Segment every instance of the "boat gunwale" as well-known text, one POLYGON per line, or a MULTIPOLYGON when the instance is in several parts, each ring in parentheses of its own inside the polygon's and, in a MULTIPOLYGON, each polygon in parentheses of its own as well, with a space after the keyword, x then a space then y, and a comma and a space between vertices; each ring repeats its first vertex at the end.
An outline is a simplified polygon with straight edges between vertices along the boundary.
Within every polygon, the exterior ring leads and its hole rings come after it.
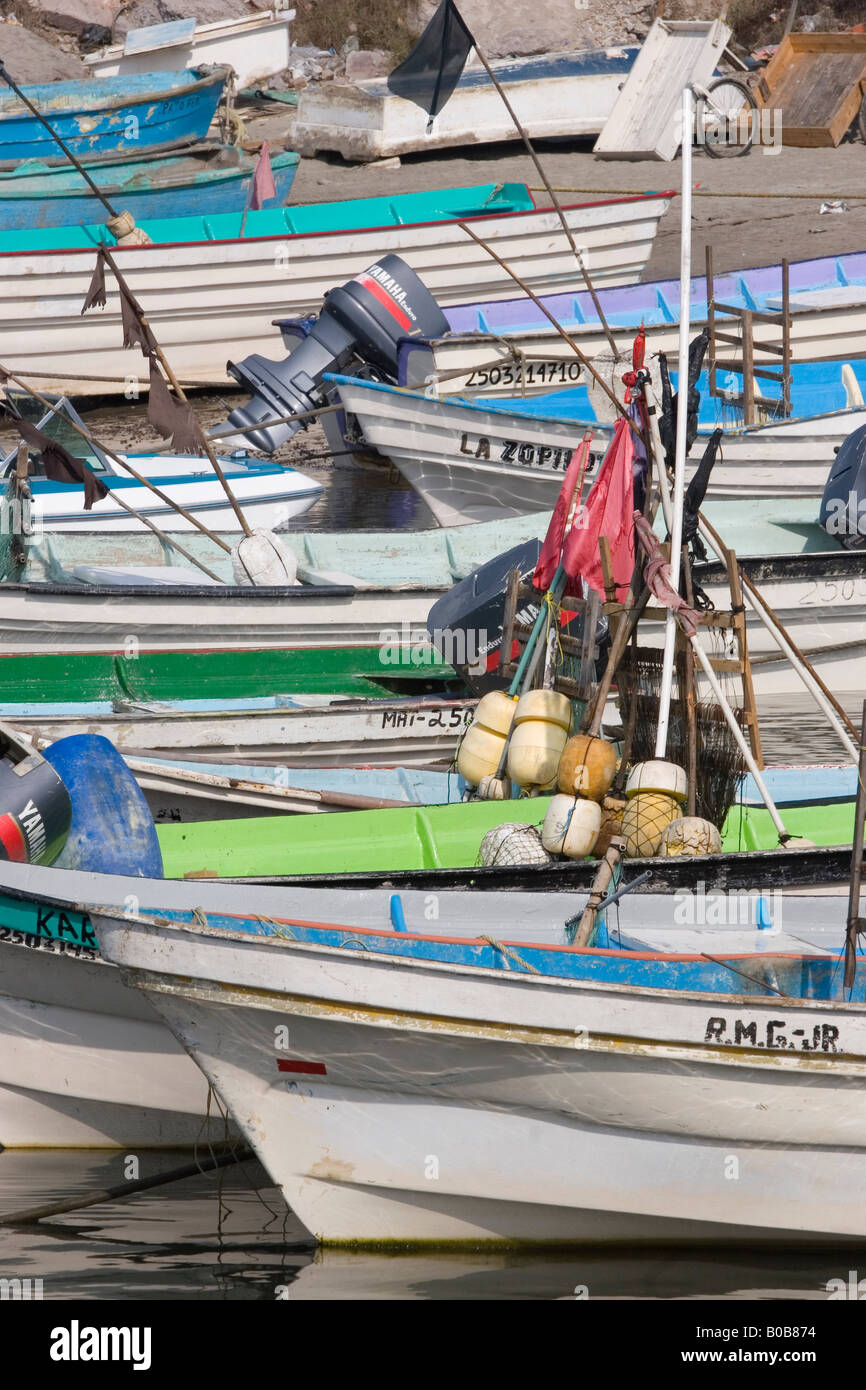
MULTIPOLYGON (((174 86, 116 98, 103 104, 94 106, 51 109, 49 113, 56 118, 62 116, 75 117, 92 113, 107 114, 113 111, 169 100, 174 96, 187 96, 219 81, 223 83, 227 82, 232 72, 231 66, 227 64, 212 65, 203 64, 191 69, 184 69, 183 72, 201 73, 207 67, 212 69, 190 83, 176 82, 174 86)), ((27 107, 22 105, 20 111, 15 110, 4 112, 0 104, 0 135, 5 121, 11 122, 24 117, 32 120, 33 116, 27 107)), ((95 86, 102 80, 90 77, 90 84, 95 86)), ((181 77, 181 73, 167 72, 166 76, 181 77)), ((86 79, 80 79, 85 85, 86 79)))
MULTIPOLYGON (((291 241, 300 238, 339 237, 364 234, 374 235, 395 230, 421 229, 430 227, 439 228, 464 222, 510 218, 545 213, 556 213, 556 207, 538 207, 530 190, 531 207, 497 212, 476 212, 444 218, 372 227, 353 227, 334 230, 291 232, 253 236, 158 242, 143 246, 127 246, 111 245, 112 254, 133 251, 165 250, 181 247, 213 246, 291 241)), ((671 199, 677 195, 675 190, 617 197, 563 205, 564 212, 629 203, 671 199)), ((89 255, 96 251, 101 243, 95 243, 91 246, 52 247, 29 250, 0 250, 0 258, 57 255, 89 255)), ((328 203, 302 205, 310 207, 328 207, 328 203)))
MULTIPOLYGON (((479 978, 540 988, 563 987, 581 992, 592 989, 624 995, 650 996, 661 1001, 675 1000, 693 1004, 724 1004, 729 1008, 738 1001, 781 1008, 778 994, 721 993, 606 980, 557 976, 407 955, 398 956, 368 951, 361 954, 345 945, 341 946, 208 927, 196 922, 178 923, 141 913, 122 913, 122 909, 76 902, 53 904, 95 918, 109 918, 120 928, 125 924, 141 927, 148 937, 172 932, 189 940, 200 936, 240 945, 287 948, 333 959, 338 953, 348 961, 400 968, 422 969, 434 973, 456 973, 469 980, 479 978)), ((123 964, 120 970, 181 981, 183 986, 210 986, 216 989, 264 991, 259 987, 244 986, 203 976, 188 977, 173 971, 123 964)), ((784 1008, 866 1013, 866 1000, 821 1000, 784 995, 784 1008)), ((676 959, 703 961, 703 955, 677 957, 670 952, 636 953, 606 950, 604 954, 630 960, 640 958, 662 964, 676 959)), ((788 959, 805 962, 838 961, 838 957, 779 953, 773 957, 757 952, 718 958, 743 960, 788 959)), ((526 949, 564 951, 577 956, 603 954, 594 948, 558 947, 507 940, 502 945, 523 945, 526 949)), ((383 933, 379 935, 422 941, 433 939, 418 933, 383 933)), ((354 935, 364 929, 323 924, 309 924, 314 928, 344 930, 354 935)), ((292 997, 286 989, 267 991, 278 997, 292 997)), ((470 938, 460 938, 459 945, 478 944, 470 938)), ((459 1017, 453 1021, 462 1024, 469 1021, 459 1017)), ((0 884, 0 892, 9 891, 0 884)), ((38 893, 40 901, 49 901, 38 893)))

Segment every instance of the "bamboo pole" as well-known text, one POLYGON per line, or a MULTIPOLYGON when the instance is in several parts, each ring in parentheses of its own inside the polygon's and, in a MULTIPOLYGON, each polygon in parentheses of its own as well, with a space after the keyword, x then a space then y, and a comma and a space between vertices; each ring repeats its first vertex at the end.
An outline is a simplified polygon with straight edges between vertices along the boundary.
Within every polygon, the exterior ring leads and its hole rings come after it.
MULTIPOLYGON (((151 338, 156 356, 177 396, 182 402, 187 403, 187 398, 164 353, 156 340, 152 327, 139 302, 132 292, 109 250, 103 246, 103 254, 115 277, 121 293, 131 305, 151 338)), ((202 446, 245 535, 249 537, 252 533, 198 417, 191 411, 202 446)))
MULTIPOLYGON (((67 417, 67 422, 73 430, 87 442, 100 449, 113 461, 170 507, 181 515, 227 553, 231 553, 231 549, 217 534, 212 532, 194 516, 113 451, 99 442, 88 430, 67 417)), ((219 579, 203 563, 190 554, 176 541, 162 531, 128 504, 121 502, 121 506, 139 519, 158 535, 160 539, 173 546, 212 578, 219 579)), ((48 410, 53 412, 54 404, 50 400, 32 389, 25 380, 19 377, 0 363, 0 374, 18 385, 48 410)), ((109 487, 109 491, 115 499, 120 502, 119 496, 109 487)))
POLYGON ((534 164, 557 213, 590 295, 601 325, 610 345, 615 361, 619 362, 621 355, 606 319, 600 302, 557 195, 544 170, 527 133, 512 106, 505 91, 484 55, 475 43, 475 50, 478 58, 501 98, 534 164))

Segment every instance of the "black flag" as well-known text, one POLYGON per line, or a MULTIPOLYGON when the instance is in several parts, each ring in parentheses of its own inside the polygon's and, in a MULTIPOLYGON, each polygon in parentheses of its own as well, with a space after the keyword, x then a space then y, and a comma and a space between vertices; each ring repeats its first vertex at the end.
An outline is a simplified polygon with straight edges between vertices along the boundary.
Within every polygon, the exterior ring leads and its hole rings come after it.
POLYGON ((389 90, 421 107, 430 117, 429 130, 433 120, 450 98, 460 78, 470 51, 474 45, 474 39, 452 0, 442 0, 432 19, 405 59, 390 75, 387 83, 389 90))

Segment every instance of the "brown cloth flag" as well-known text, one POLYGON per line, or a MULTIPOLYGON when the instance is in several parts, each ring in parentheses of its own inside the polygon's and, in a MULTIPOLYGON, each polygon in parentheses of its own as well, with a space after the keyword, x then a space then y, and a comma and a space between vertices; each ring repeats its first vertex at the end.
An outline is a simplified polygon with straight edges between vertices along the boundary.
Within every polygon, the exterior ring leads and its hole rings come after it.
POLYGON ((95 306, 105 307, 107 299, 105 280, 105 261, 104 248, 101 244, 97 250, 95 267, 88 291, 80 311, 82 315, 89 309, 95 306))
POLYGON ((165 438, 171 438, 172 446, 180 453, 203 454, 196 418, 189 403, 180 400, 171 393, 155 362, 150 362, 150 390, 147 414, 148 422, 165 438))
POLYGON ((156 344, 149 329, 141 320, 135 306, 127 296, 123 286, 120 286, 121 313, 123 329, 123 348, 129 348, 138 345, 145 357, 152 358, 156 352, 156 344))
POLYGON ((6 415, 9 422, 18 432, 30 448, 41 455, 46 477, 51 480, 66 484, 84 485, 84 510, 90 510, 96 500, 100 500, 108 495, 108 488, 91 470, 84 461, 75 457, 61 444, 27 421, 11 415, 6 415))

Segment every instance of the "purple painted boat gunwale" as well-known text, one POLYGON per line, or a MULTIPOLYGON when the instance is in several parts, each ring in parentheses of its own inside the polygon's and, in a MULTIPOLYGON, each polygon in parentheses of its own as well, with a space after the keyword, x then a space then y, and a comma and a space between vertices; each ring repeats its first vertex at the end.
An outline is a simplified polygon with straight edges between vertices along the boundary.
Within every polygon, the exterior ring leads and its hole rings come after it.
MULTIPOLYGON (((607 320, 613 326, 638 328, 643 320, 649 326, 678 322, 679 308, 679 279, 668 279, 598 290, 598 297, 607 320)), ((508 333, 549 328, 549 321, 531 301, 519 298, 444 309, 453 333, 493 332, 508 333)), ((866 285, 866 251, 799 261, 789 263, 789 285, 792 298, 797 292, 856 284, 866 285)), ((715 294, 718 299, 758 310, 769 296, 781 294, 781 265, 775 264, 715 276, 715 294)), ((578 290, 542 297, 542 303, 565 327, 600 323, 587 290, 578 290)), ((697 317, 706 316, 706 284, 703 275, 691 279, 691 306, 697 317)))

